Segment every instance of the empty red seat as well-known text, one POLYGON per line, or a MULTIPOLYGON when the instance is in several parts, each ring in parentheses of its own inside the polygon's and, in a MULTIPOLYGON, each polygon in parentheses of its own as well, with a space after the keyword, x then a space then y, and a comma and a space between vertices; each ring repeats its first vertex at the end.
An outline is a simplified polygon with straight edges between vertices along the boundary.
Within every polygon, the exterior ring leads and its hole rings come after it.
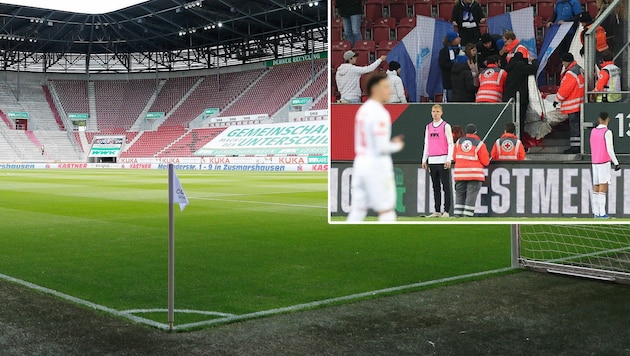
MULTIPOLYGON (((376 51, 376 56, 377 58, 384 55, 386 56, 398 43, 398 41, 392 41, 394 40, 390 41, 384 41, 380 42, 376 51)), ((388 66, 387 62, 383 62, 382 66, 380 67, 384 70, 388 70, 388 66)))
POLYGON ((522 1, 524 0, 516 0, 512 2, 512 11, 514 11, 529 7, 531 6, 530 1, 528 0, 522 1))
POLYGON ((506 5, 505 0, 488 0, 487 3, 487 16, 490 17, 500 15, 505 13, 506 9, 506 5))
POLYGON ((362 50, 371 52, 375 52, 376 46, 375 41, 367 40, 362 40, 364 41, 360 41, 356 42, 353 50, 356 52, 362 50))
POLYGON ((391 32, 395 29, 396 23, 395 18, 378 18, 375 22, 372 28, 372 39, 376 42, 386 41, 391 39, 391 32))
POLYGON ((432 17, 432 13, 433 3, 431 0, 414 0, 413 4, 414 12, 415 15, 419 15, 423 16, 432 17))
POLYGON ((544 85, 539 88, 539 89, 542 93, 549 94, 556 94, 558 90, 558 86, 556 85, 544 85))
POLYGON ((455 3, 451 0, 438 0, 438 6, 437 4, 438 12, 437 10, 438 17, 446 21, 450 21, 455 3))
POLYGON ((553 13, 555 5, 555 1, 553 0, 538 0, 537 3, 537 15, 540 16, 548 21, 551 17, 553 13))
POLYGON ((403 18, 400 22, 398 26, 396 28, 396 40, 400 40, 404 37, 415 28, 416 24, 416 19, 417 18, 414 17, 410 18, 403 18))
POLYGON ((374 20, 383 17, 383 14, 384 0, 367 0, 365 4, 365 15, 367 19, 374 20))
POLYGON ((408 16, 408 8, 410 5, 411 0, 389 0, 389 16, 399 20, 408 16))
POLYGON ((376 46, 374 41, 366 40, 359 41, 354 45, 353 51, 358 54, 357 60, 356 64, 362 66, 370 64, 370 55, 375 52, 376 46))
POLYGON ((342 18, 334 18, 332 24, 332 29, 331 40, 334 41, 339 41, 342 39, 343 23, 342 18))

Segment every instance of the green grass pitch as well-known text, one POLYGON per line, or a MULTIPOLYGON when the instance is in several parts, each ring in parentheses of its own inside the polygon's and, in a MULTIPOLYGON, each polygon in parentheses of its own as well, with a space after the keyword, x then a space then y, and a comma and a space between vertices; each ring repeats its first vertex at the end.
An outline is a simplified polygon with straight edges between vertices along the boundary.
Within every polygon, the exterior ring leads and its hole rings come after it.
MULTIPOLYGON (((385 288, 506 267, 510 264, 510 226, 435 225, 378 226, 332 225, 327 224, 327 175, 319 173, 274 173, 196 172, 180 171, 179 177, 191 203, 182 214, 176 208, 176 308, 243 314, 385 288)), ((0 236, 0 273, 17 278, 117 310, 165 308, 167 303, 167 171, 87 170, 0 171, 0 211, 3 221, 0 236)), ((205 320, 206 316, 177 314, 177 323, 205 320)), ((143 315, 156 321, 166 322, 166 314, 160 312, 143 315)))

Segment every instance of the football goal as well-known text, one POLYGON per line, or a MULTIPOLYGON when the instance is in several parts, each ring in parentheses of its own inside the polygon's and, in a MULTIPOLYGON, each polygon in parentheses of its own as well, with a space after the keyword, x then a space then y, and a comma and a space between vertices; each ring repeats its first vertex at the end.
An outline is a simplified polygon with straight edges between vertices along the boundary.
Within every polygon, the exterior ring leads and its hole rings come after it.
POLYGON ((551 273, 563 274, 626 283, 630 283, 630 225, 576 225, 512 225, 512 268, 526 268, 551 273))

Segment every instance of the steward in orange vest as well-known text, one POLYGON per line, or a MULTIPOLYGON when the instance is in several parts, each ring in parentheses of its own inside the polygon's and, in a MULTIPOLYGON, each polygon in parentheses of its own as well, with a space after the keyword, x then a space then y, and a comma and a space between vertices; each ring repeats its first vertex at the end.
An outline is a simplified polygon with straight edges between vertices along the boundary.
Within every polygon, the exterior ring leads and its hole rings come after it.
POLYGON ((477 129, 473 123, 466 126, 466 136, 459 139, 454 148, 454 156, 455 166, 453 170, 455 183, 456 201, 453 215, 461 217, 470 217, 474 216, 475 204, 483 181, 485 181, 485 174, 484 169, 490 162, 488 151, 485 145, 476 133, 477 129))
POLYGON ((487 58, 487 67, 479 76, 479 87, 476 98, 476 102, 481 103, 495 103, 502 102, 505 85, 507 76, 507 72, 499 67, 500 63, 500 57, 496 55, 493 55, 487 58))
POLYGON ((563 153, 568 154, 575 154, 579 153, 580 143, 581 139, 580 116, 581 104, 583 104, 585 87, 584 78, 584 71, 575 61, 572 53, 565 53, 561 55, 561 60, 564 68, 564 72, 561 76, 561 82, 553 106, 557 107, 559 101, 561 114, 567 114, 570 128, 570 148, 563 153))
POLYGON ((492 160, 525 160, 525 150, 522 143, 515 134, 516 127, 514 123, 511 122, 506 124, 504 133, 494 144, 491 154, 492 160))
POLYGON ((504 46, 499 53, 501 55, 506 55, 506 61, 508 64, 517 52, 522 54, 523 58, 529 61, 529 50, 523 45, 520 42, 512 31, 505 31, 503 38, 504 42, 504 46))
MULTIPOLYGON (((596 51, 600 54, 605 50, 609 49, 607 42, 607 35, 605 30, 602 26, 598 26, 595 30, 595 37, 596 45, 595 43, 596 51)), ((584 46, 584 40, 585 34, 590 28, 593 24, 593 20, 588 12, 582 12, 579 17, 579 21, 584 27, 580 35, 581 42, 583 46, 584 46)), ((584 47, 580 50, 580 55, 584 56, 584 47)))

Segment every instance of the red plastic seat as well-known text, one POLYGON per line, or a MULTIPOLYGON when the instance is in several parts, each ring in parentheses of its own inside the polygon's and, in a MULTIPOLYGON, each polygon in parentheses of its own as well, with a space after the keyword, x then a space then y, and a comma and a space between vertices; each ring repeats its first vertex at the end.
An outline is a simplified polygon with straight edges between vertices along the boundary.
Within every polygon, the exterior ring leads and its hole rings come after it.
POLYGON ((351 49, 351 45, 349 41, 333 41, 331 44, 332 59, 331 60, 333 68, 337 68, 341 64, 345 62, 343 58, 343 53, 350 49, 351 49))
POLYGON ((403 18, 400 22, 398 26, 396 28, 396 40, 400 40, 415 28, 416 24, 416 19, 417 18, 414 17, 410 18, 403 18))
POLYGON ((551 17, 553 13, 555 5, 555 1, 553 0, 538 0, 537 3, 537 15, 542 17, 544 19, 549 20, 551 17))
POLYGON ((514 11, 529 7, 531 6, 530 1, 526 0, 527 1, 520 0, 516 0, 512 2, 512 11, 514 11))
MULTIPOLYGON (((396 41, 383 41, 381 42, 380 42, 376 51, 376 57, 378 58, 381 56, 386 55, 400 42, 396 41)), ((388 69, 388 64, 387 62, 383 62, 381 66, 382 70, 384 70, 384 71, 388 69)))
POLYGON ((500 15, 505 13, 506 9, 506 4, 505 0, 488 0, 487 3, 487 17, 490 17, 500 15))
POLYGON ((356 65, 363 66, 370 64, 370 55, 375 52, 375 41, 363 40, 365 41, 360 41, 355 44, 353 51, 358 54, 356 65))
POLYGON ((331 40, 334 41, 340 41, 342 38, 343 26, 343 22, 341 18, 334 18, 332 23, 331 40))
POLYGON ((429 0, 414 0, 413 2, 414 14, 423 16, 432 17, 432 15, 433 1, 429 0))
POLYGON ((367 0, 365 4, 365 15, 367 19, 374 20, 383 17, 383 14, 384 0, 367 0))
POLYGON ((408 16, 408 8, 411 4, 411 0, 389 0, 389 16, 399 20, 408 16))
POLYGON ((438 0, 437 9, 438 9, 437 13, 437 17, 450 22, 450 20, 452 16, 453 9, 455 5, 453 1, 451 0, 438 0))
POLYGON ((376 42, 386 41, 391 39, 391 31, 395 29, 396 23, 394 18, 378 18, 375 22, 372 28, 372 39, 376 42))
POLYGON ((368 51, 373 53, 376 49, 376 45, 375 41, 367 40, 362 40, 364 41, 359 41, 355 43, 355 45, 353 49, 355 52, 358 51, 368 51))
POLYGON ((558 92, 558 88, 560 88, 556 85, 544 85, 540 87, 539 86, 539 90, 543 93, 548 94, 555 94, 558 92))

